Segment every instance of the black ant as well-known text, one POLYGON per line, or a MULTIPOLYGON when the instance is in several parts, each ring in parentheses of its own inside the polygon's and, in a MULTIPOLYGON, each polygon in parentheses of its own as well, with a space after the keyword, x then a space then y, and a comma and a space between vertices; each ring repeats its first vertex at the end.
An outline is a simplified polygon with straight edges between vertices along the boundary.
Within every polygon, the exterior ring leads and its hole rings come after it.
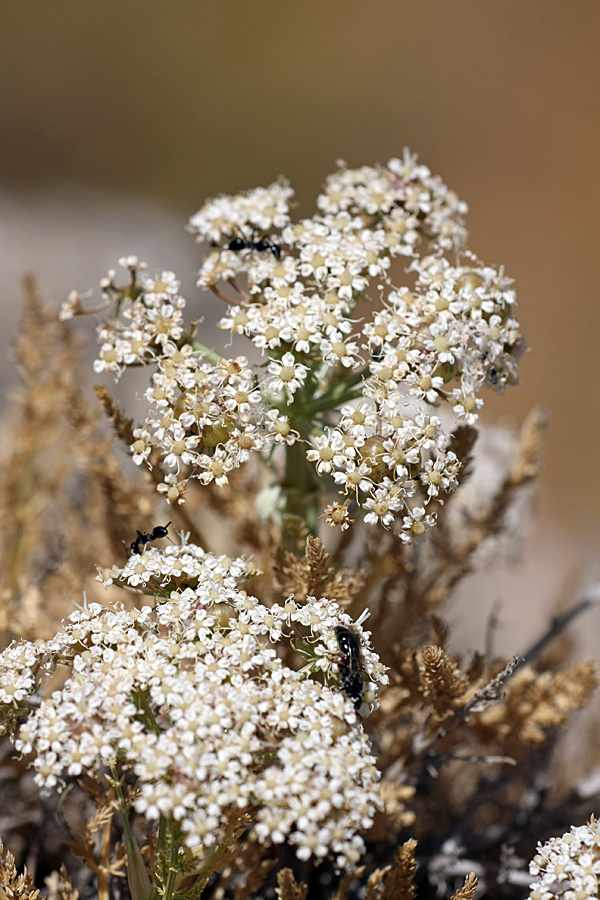
POLYGON ((281 247, 277 244, 273 243, 268 237, 264 236, 260 238, 248 240, 242 237, 234 237, 228 244, 227 249, 234 252, 239 252, 243 250, 254 250, 261 252, 270 251, 278 261, 281 256, 281 247))
MULTIPOLYGON (((168 536, 168 527, 173 523, 169 522, 164 526, 155 526, 151 533, 144 533, 139 531, 136 531, 137 538, 129 545, 129 549, 132 554, 141 554, 145 545, 154 541, 168 536)), ((127 550, 127 544, 123 541, 124 545, 127 550)))
POLYGON ((360 641, 356 634, 349 628, 342 626, 337 626, 334 630, 341 653, 341 659, 339 665, 339 670, 344 691, 353 702, 357 712, 361 707, 364 687, 362 673, 362 666, 360 654, 360 641))

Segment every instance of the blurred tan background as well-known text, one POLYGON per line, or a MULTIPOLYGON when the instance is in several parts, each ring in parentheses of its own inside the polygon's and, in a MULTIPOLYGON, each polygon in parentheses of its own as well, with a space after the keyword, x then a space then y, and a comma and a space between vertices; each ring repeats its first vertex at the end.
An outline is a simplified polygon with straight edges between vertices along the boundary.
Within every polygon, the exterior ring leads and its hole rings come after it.
POLYGON ((340 156, 353 165, 386 160, 407 145, 468 202, 472 249, 490 263, 501 263, 516 280, 522 329, 533 351, 522 363, 522 385, 501 398, 486 398, 487 419, 521 421, 533 404, 543 404, 551 414, 541 506, 542 519, 553 523, 553 540, 591 555, 598 532, 600 421, 597 384, 600 305, 597 271, 599 223, 600 4, 595 0, 420 0, 264 0, 260 2, 184 0, 55 0, 48 2, 5 0, 0 9, 0 278, 4 349, 17 314, 20 274, 26 269, 36 272, 46 298, 59 302, 70 288, 92 287, 121 253, 140 253, 150 264, 177 269, 190 296, 199 255, 183 224, 207 196, 265 184, 283 173, 291 179, 300 202, 298 214, 310 214, 322 180, 340 156))

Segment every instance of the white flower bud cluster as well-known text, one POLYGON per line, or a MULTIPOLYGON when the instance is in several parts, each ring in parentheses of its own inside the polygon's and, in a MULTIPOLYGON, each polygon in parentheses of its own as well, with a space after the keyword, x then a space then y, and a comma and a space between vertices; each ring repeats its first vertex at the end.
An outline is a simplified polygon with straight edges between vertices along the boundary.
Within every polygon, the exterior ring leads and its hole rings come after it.
POLYGON ((583 900, 598 897, 600 869, 600 825, 593 817, 586 826, 574 826, 560 838, 553 838, 543 844, 538 844, 538 851, 530 864, 530 874, 535 877, 530 887, 530 900, 552 900, 557 897, 567 900, 583 900))
POLYGON ((245 560, 216 556, 186 543, 160 551, 153 546, 131 556, 126 566, 103 576, 169 596, 152 607, 127 610, 120 604, 108 609, 96 603, 71 615, 55 638, 39 646, 26 643, 10 646, 0 657, 3 712, 28 713, 16 736, 16 748, 23 753, 33 753, 37 782, 43 787, 61 787, 65 778, 88 772, 101 773, 117 762, 136 777, 136 811, 152 822, 163 815, 180 824, 186 846, 199 853, 214 849, 224 840, 227 821, 234 810, 247 810, 261 843, 291 842, 301 860, 332 855, 340 868, 354 865, 365 847, 359 833, 368 828, 380 803, 377 790, 378 773, 354 703, 344 692, 338 673, 342 664, 335 628, 351 628, 359 643, 364 691, 361 714, 375 707, 377 688, 388 680, 384 668, 368 643, 368 634, 331 600, 310 598, 300 605, 290 598, 283 604, 268 608, 236 586, 249 573, 245 560), (41 704, 27 706, 27 699, 59 663, 68 665, 71 673, 58 690, 42 692, 41 704), (292 641, 313 661, 297 670, 283 663, 280 651, 292 641), (321 671, 320 681, 310 674, 321 671))

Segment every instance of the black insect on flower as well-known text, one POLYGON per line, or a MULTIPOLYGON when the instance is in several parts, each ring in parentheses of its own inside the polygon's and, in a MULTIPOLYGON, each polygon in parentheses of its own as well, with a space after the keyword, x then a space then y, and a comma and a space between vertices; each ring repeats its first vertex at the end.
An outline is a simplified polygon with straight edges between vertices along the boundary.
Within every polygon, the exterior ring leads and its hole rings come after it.
MULTIPOLYGON (((151 532, 147 533, 136 531, 136 539, 129 545, 129 549, 132 554, 141 554, 144 546, 158 539, 168 536, 168 527, 173 523, 169 522, 164 526, 155 526, 151 532)), ((126 547, 128 546, 123 542, 126 547)))
POLYGON ((363 687, 362 667, 359 638, 352 630, 344 626, 338 626, 334 629, 340 652, 339 671, 344 691, 349 698, 353 700, 357 712, 362 705, 363 687))
POLYGON ((281 254, 281 247, 273 242, 266 236, 257 239, 253 238, 249 240, 239 236, 230 240, 227 249, 234 252, 239 252, 243 250, 254 250, 261 252, 270 251, 276 259, 280 260, 281 254))

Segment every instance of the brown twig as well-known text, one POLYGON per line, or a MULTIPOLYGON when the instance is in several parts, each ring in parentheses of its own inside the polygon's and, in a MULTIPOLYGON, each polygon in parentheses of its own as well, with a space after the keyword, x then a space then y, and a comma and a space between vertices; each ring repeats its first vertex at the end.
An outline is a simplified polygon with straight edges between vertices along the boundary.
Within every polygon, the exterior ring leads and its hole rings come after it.
POLYGON ((588 609, 599 604, 599 598, 593 597, 588 597, 581 601, 561 616, 556 616, 552 619, 548 628, 522 655, 525 664, 529 664, 532 660, 536 658, 548 644, 576 618, 588 609))

